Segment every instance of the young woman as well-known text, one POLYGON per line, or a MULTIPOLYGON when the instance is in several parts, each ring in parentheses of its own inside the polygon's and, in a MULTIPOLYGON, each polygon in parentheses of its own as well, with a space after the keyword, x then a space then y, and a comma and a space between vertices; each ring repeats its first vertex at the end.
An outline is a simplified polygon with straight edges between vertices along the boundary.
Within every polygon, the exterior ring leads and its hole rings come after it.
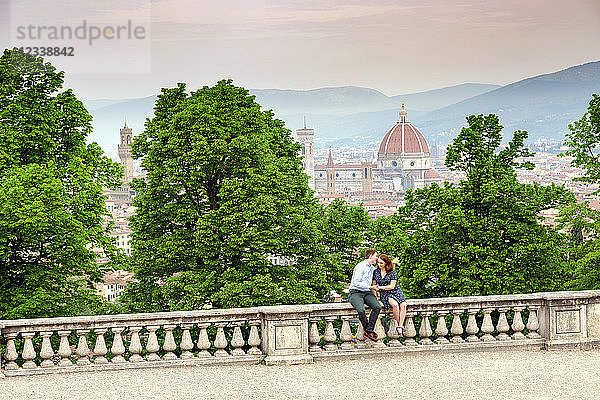
POLYGON ((390 257, 384 254, 380 254, 378 259, 377 266, 373 274, 373 284, 380 294, 380 299, 385 309, 388 310, 392 307, 394 318, 397 322, 397 331, 401 338, 404 334, 404 323, 406 311, 406 300, 402 291, 397 285, 397 275, 390 257))

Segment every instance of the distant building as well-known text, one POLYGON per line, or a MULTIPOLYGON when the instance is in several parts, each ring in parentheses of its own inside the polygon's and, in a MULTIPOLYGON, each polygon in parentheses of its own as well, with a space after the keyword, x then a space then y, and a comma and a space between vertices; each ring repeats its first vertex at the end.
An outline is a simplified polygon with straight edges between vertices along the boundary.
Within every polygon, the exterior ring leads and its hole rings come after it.
POLYGON ((118 153, 121 163, 124 168, 124 175, 122 180, 123 184, 119 187, 115 188, 105 189, 104 193, 110 201, 131 203, 135 194, 130 187, 133 177, 134 170, 133 163, 133 158, 131 152, 133 137, 132 129, 127 126, 127 122, 125 121, 124 127, 119 130, 120 142, 118 145, 118 153))
POLYGON ((106 301, 113 302, 120 296, 125 288, 129 283, 137 281, 133 276, 135 275, 131 272, 119 270, 105 273, 101 282, 94 284, 97 295, 103 297, 106 301))
POLYGON ((314 165, 314 170, 311 175, 310 166, 314 161, 314 153, 312 153, 312 145, 314 138, 314 130, 310 129, 310 134, 306 133, 307 129, 297 130, 298 140, 303 146, 304 165, 308 175, 314 177, 314 190, 320 194, 320 199, 327 201, 322 197, 342 193, 346 198, 357 197, 367 200, 386 199, 385 193, 426 187, 434 183, 439 183, 443 181, 442 177, 432 168, 429 145, 423 134, 408 119, 406 110, 403 103, 398 120, 386 133, 380 143, 376 162, 364 162, 352 164, 335 164, 330 150, 327 164, 314 165), (305 149, 310 140, 310 155, 305 149))
POLYGON ((436 176, 430 173, 428 178, 427 173, 431 168, 431 163, 429 146, 427 141, 419 129, 410 123, 407 117, 407 112, 402 104, 398 120, 394 126, 390 128, 383 138, 380 144, 378 154, 377 167, 382 171, 384 180, 389 180, 400 179, 404 189, 417 188, 423 188, 432 183, 430 179, 436 176))
POLYGON ((354 192, 358 191, 368 193, 372 192, 373 188, 373 168, 377 166, 372 163, 342 164, 334 164, 332 155, 330 151, 327 165, 315 165, 314 171, 315 181, 315 190, 320 193, 325 193, 329 194, 342 193, 345 191, 350 191, 354 192))
POLYGON ((302 146, 300 150, 300 154, 303 158, 303 165, 305 172, 309 177, 309 187, 313 190, 315 190, 314 169, 314 129, 306 129, 306 122, 303 129, 296 130, 297 138, 298 143, 302 146))
POLYGON ((131 150, 133 139, 132 129, 127 126, 126 120, 124 126, 120 131, 120 142, 118 146, 118 153, 121 163, 124 167, 124 173, 123 180, 124 184, 131 183, 133 176, 133 160, 131 150))

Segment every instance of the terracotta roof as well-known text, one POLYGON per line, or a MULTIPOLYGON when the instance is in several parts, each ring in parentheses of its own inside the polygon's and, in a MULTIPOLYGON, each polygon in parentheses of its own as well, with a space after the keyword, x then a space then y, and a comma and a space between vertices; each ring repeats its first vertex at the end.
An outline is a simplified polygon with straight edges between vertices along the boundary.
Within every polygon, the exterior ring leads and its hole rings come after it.
POLYGON ((600 210, 600 201, 594 199, 589 202, 589 207, 595 210, 600 210))
POLYGON ((403 106, 400 112, 400 118, 392 128, 390 128, 381 141, 378 154, 400 154, 423 153, 429 153, 430 151, 427 141, 422 133, 413 125, 408 121, 406 111, 403 106))
POLYGON ((367 167, 376 168, 377 166, 376 164, 370 163, 365 163, 363 164, 331 164, 333 165, 319 164, 315 165, 315 169, 320 169, 324 170, 333 166, 334 169, 342 170, 345 169, 360 169, 363 167, 367 167))
POLYGON ((372 200, 364 203, 365 206, 379 206, 377 205, 386 206, 397 206, 396 204, 388 200, 372 200))
POLYGON ((425 172, 425 179, 440 179, 441 177, 438 172, 433 169, 430 169, 425 172))

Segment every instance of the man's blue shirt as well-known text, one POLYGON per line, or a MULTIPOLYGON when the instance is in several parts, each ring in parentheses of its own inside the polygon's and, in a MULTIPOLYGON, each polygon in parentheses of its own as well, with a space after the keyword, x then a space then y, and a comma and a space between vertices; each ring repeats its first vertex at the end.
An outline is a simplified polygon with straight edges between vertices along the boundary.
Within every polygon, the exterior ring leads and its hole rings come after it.
POLYGON ((349 289, 351 290, 366 291, 370 291, 370 286, 372 286, 372 279, 373 273, 375 268, 366 261, 368 260, 364 260, 356 265, 354 269, 349 289))

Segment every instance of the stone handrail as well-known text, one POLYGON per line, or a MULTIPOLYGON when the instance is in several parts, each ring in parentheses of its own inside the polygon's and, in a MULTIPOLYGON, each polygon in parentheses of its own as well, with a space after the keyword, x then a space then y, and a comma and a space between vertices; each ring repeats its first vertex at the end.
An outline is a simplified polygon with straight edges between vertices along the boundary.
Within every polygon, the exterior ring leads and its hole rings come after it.
POLYGON ((375 331, 382 340, 374 342, 366 340, 355 311, 349 303, 335 303, 153 313, 11 320, 0 320, 0 339, 5 349, 0 355, 0 377, 43 373, 148 367, 155 366, 237 363, 299 363, 328 358, 434 350, 461 351, 491 347, 551 348, 580 346, 589 347, 600 345, 600 291, 577 291, 510 295, 420 299, 408 300, 404 337, 400 338, 396 331, 396 321, 384 312, 377 322, 375 331))

